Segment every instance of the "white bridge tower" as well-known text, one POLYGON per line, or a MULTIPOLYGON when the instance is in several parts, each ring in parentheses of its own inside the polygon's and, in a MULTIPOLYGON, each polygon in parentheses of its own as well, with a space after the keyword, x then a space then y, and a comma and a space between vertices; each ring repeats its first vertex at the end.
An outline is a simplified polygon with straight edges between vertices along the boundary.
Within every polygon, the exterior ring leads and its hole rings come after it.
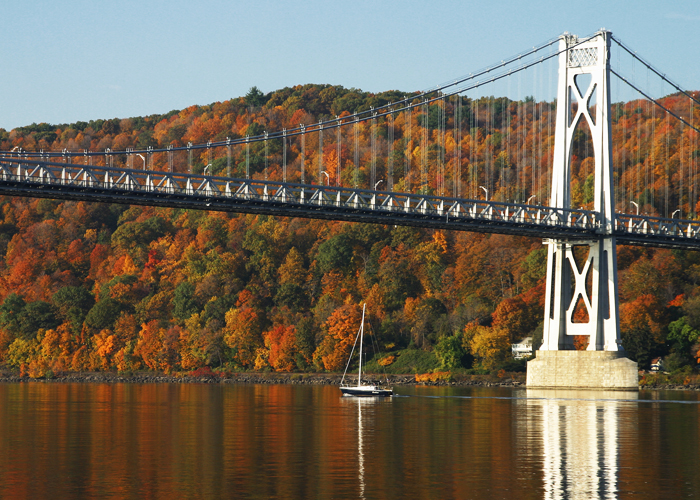
POLYGON ((615 221, 611 138, 610 95, 609 89, 610 73, 609 63, 611 32, 602 30, 586 40, 565 33, 560 39, 559 71, 554 155, 550 207, 571 209, 571 164, 574 136, 579 127, 588 127, 591 133, 595 160, 594 208, 598 237, 587 240, 550 239, 546 241, 548 248, 543 344, 537 352, 537 358, 528 364, 528 387, 588 387, 637 388, 636 363, 624 358, 620 337, 618 308, 616 241, 613 232, 615 221), (589 336, 588 353, 574 350, 574 335, 589 336))
POLYGON ((594 209, 600 237, 589 241, 571 241, 556 239, 548 241, 547 289, 542 350, 560 350, 573 349, 573 335, 590 335, 588 349, 614 351, 620 350, 617 287, 616 244, 612 231, 615 223, 610 123, 609 65, 610 33, 602 30, 588 40, 580 40, 575 36, 564 34, 560 40, 559 73, 554 156, 550 207, 571 209, 571 152, 575 131, 586 123, 591 132, 595 162, 594 209), (574 318, 575 308, 585 307, 586 322, 574 318), (585 260, 574 258, 575 245, 588 254, 585 260))

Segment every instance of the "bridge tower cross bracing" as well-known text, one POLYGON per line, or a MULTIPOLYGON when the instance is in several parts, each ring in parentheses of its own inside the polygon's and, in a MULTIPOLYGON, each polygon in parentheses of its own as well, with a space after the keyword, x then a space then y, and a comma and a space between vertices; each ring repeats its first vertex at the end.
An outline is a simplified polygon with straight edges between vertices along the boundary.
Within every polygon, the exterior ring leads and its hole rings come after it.
POLYGON ((545 310, 542 351, 573 350, 573 335, 589 335, 588 351, 621 351, 618 309, 616 242, 613 232, 615 226, 610 109, 610 53, 611 33, 602 29, 589 39, 580 40, 577 36, 565 34, 560 38, 560 45, 555 142, 550 207, 571 209, 571 164, 574 135, 585 120, 591 132, 595 163, 594 205, 598 237, 589 241, 559 239, 544 240, 548 246, 545 310), (588 320, 584 322, 574 317, 577 306, 582 303, 588 320), (577 264, 575 253, 584 253, 587 247, 587 259, 577 264))

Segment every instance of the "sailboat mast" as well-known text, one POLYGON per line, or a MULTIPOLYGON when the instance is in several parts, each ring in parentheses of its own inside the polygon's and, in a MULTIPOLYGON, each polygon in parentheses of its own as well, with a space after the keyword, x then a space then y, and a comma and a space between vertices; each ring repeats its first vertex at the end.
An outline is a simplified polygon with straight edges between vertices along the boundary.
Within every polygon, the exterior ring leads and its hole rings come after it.
POLYGON ((361 385, 362 358, 363 332, 364 334, 364 323, 366 303, 363 306, 362 318, 361 322, 360 335, 360 345, 359 354, 360 362, 359 360, 358 381, 358 387, 362 386, 361 385))

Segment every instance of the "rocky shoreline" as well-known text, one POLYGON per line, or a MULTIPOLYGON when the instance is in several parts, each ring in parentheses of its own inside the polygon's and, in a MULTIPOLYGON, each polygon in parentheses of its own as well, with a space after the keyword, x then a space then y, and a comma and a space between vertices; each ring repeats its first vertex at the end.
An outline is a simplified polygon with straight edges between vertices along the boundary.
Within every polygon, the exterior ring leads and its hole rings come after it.
MULTIPOLYGON (((124 374, 112 372, 82 372, 80 373, 69 373, 49 378, 33 378, 7 373, 0 373, 0 383, 24 383, 28 382, 47 383, 135 383, 139 384, 162 383, 184 384, 193 383, 220 384, 269 384, 318 385, 340 385, 342 376, 338 374, 260 373, 239 373, 220 376, 215 374, 193 375, 171 375, 160 373, 143 372, 124 374)), ((494 380, 488 376, 473 376, 455 377, 444 380, 435 380, 417 381, 415 375, 390 375, 386 378, 376 379, 369 377, 363 380, 370 384, 396 386, 422 385, 429 386, 470 386, 493 387, 513 387, 524 386, 524 376, 503 378, 494 380)), ((357 378, 350 378, 351 384, 357 378)))
MULTIPOLYGON (((215 373, 199 375, 187 374, 170 374, 147 372, 128 373, 106 372, 91 372, 69 373, 49 378, 32 378, 4 371, 0 375, 0 383, 125 383, 146 384, 159 383, 182 384, 202 383, 207 384, 280 384, 305 385, 340 385, 342 377, 340 374, 291 373, 241 373, 221 375, 215 373)), ((525 373, 515 373, 499 378, 489 375, 458 375, 442 380, 424 380, 418 381, 416 375, 389 375, 383 379, 367 377, 366 382, 370 384, 392 386, 439 386, 462 387, 525 387, 525 373)), ((700 391, 700 385, 692 384, 646 384, 639 387, 645 390, 679 390, 700 391)), ((349 383, 355 380, 352 376, 349 383)))

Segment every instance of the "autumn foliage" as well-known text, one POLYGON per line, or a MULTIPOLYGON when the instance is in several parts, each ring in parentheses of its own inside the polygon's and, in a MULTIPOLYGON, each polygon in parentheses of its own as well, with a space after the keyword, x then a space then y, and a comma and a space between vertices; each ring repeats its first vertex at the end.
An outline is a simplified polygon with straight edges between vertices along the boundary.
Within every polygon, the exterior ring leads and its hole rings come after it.
MULTIPOLYGON (((195 372, 206 367, 221 370, 341 370, 345 365, 359 327, 362 303, 367 301, 371 334, 379 344, 437 352, 443 364, 495 369, 509 361, 511 343, 527 336, 541 337, 546 256, 541 240, 508 236, 173 209, 0 197, 0 361, 33 377, 82 370, 150 370, 195 372)), ((543 137, 533 160, 532 135, 523 128, 547 130, 556 109, 552 103, 464 98, 461 124, 455 122, 455 98, 412 113, 396 113, 391 136, 386 121, 358 124, 356 152, 351 135, 341 135, 340 158, 333 133, 327 132, 319 149, 318 134, 308 137, 304 159, 306 182, 318 183, 318 165, 323 165, 331 183, 368 187, 373 142, 384 153, 374 161, 378 178, 388 182, 388 158, 392 158, 395 190, 421 189, 432 194, 450 194, 460 174, 463 197, 481 195, 478 186, 488 182, 491 200, 519 200, 525 186, 542 185, 536 201, 545 203, 553 137, 543 137), (421 151, 423 130, 432 142, 427 152, 421 151), (422 157, 428 161, 427 179, 420 178, 422 157)), ((177 146, 254 135, 392 102, 411 94, 396 92, 372 94, 336 86, 306 85, 152 116, 57 125, 36 124, 0 133, 2 150, 67 151, 67 161, 78 162, 79 151, 177 146)), ((695 366, 700 328, 700 255, 690 252, 620 247, 618 254, 622 343, 643 366, 657 355, 674 355, 677 363, 695 366)), ((668 207, 681 207, 684 218, 695 214, 689 165, 700 156, 697 137, 659 119, 643 102, 619 103, 613 108, 614 158, 620 189, 620 210, 628 211, 628 199, 637 199, 643 212, 669 216, 668 207)), ((268 144, 267 158, 262 144, 255 143, 249 151, 237 146, 230 152, 201 149, 172 158, 172 170, 200 172, 210 163, 213 174, 243 176, 248 167, 252 177, 282 180, 283 145, 268 144)), ((591 208, 591 159, 579 149, 572 168, 574 205, 591 208)), ((297 138, 287 144, 288 181, 301 181, 301 145, 297 138)), ((164 153, 149 157, 149 168, 167 170, 170 161, 164 153)), ((387 352, 378 364, 392 365, 402 357, 387 352)), ((668 96, 665 104, 680 113, 678 96, 668 96)), ((114 154, 115 165, 130 166, 128 155, 114 154)))

